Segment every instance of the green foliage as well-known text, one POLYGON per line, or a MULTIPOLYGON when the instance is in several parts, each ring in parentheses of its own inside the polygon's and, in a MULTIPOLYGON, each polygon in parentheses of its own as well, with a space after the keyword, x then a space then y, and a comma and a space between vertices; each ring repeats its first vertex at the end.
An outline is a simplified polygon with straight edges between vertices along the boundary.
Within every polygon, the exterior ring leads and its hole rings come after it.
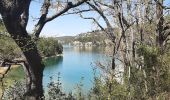
POLYGON ((56 100, 57 99, 62 100, 65 94, 61 91, 61 84, 59 80, 58 81, 56 84, 53 80, 52 82, 52 77, 50 77, 51 81, 48 85, 47 88, 48 86, 48 99, 51 100, 56 100))
POLYGON ((156 47, 152 47, 144 45, 140 45, 137 50, 137 54, 140 56, 143 56, 144 59, 144 63, 147 68, 151 68, 151 67, 156 65, 156 62, 159 62, 157 61, 158 59, 157 58, 159 54, 159 49, 156 47))
POLYGON ((0 60, 3 59, 13 59, 17 57, 20 57, 21 56, 21 52, 17 45, 15 43, 12 38, 11 39, 9 35, 8 35, 6 30, 1 19, 0 20, 0 60))
POLYGON ((94 81, 94 86, 90 92, 89 95, 90 100, 125 100, 127 97, 127 92, 125 86, 123 84, 116 82, 118 81, 114 79, 112 80, 104 79, 103 81, 101 78, 97 78, 97 76, 94 81))
MULTIPOLYGON (((19 48, 16 44, 14 40, 10 37, 5 28, 1 19, 0 20, 0 60, 3 59, 11 59, 11 60, 15 58, 20 58, 22 54, 21 50, 19 48)), ((37 46, 41 55, 45 57, 53 56, 59 54, 61 54, 63 50, 63 48, 61 44, 57 42, 59 41, 54 38, 40 38, 38 42, 37 46)))
POLYGON ((83 88, 83 83, 82 83, 84 79, 84 77, 81 77, 80 83, 78 84, 77 84, 76 88, 76 92, 74 94, 74 98, 75 96, 76 100, 85 100, 85 95, 83 93, 82 86, 83 88))
POLYGON ((15 81, 15 83, 11 86, 7 88, 6 89, 4 93, 5 93, 2 100, 24 100, 24 94, 26 90, 27 89, 23 87, 25 87, 25 83, 20 81, 20 82, 15 81))
MULTIPOLYGON (((48 84, 47 88, 47 92, 43 98, 46 98, 42 100, 76 100, 72 93, 67 94, 62 91, 62 82, 61 84, 59 78, 59 74, 58 73, 58 78, 57 82, 54 81, 52 77, 50 77, 51 79, 49 83, 48 84)), ((25 82, 21 81, 17 82, 16 80, 15 83, 11 86, 5 89, 3 99, 1 100, 25 100, 24 97, 25 99, 25 95, 24 95, 26 91, 25 84, 25 82)))
MULTIPOLYGON (((0 35, 0 59, 9 59, 11 60, 17 58, 21 58, 22 54, 21 50, 19 48, 16 44, 14 40, 10 37, 2 35, 0 35)), ((52 38, 41 38, 38 43, 38 48, 41 55, 45 57, 53 56, 59 54, 61 54, 63 50, 62 45, 58 43, 58 41, 56 39, 52 38)))
POLYGON ((62 83, 60 81, 60 73, 58 73, 58 78, 57 82, 54 81, 52 77, 50 77, 50 82, 47 87, 48 87, 47 94, 46 96, 45 94, 45 100, 78 100, 76 99, 75 98, 72 94, 73 93, 69 93, 68 95, 62 91, 62 83))
POLYGON ((58 40, 54 38, 50 37, 48 38, 40 38, 39 42, 38 40, 38 45, 37 45, 41 55, 45 57, 53 56, 59 54, 61 54, 63 50, 63 48, 61 44, 57 42, 59 41, 58 40))
POLYGON ((0 36, 0 59, 12 59, 21 57, 22 53, 21 55, 21 51, 15 43, 10 37, 4 36, 0 36))
POLYGON ((5 27, 4 27, 2 19, 0 19, 0 33, 1 35, 4 31, 5 33, 5 27))
POLYGON ((162 53, 161 54, 159 48, 155 47, 156 46, 140 45, 139 47, 138 45, 137 53, 140 58, 139 60, 138 58, 138 67, 132 66, 131 69, 131 75, 130 79, 131 87, 131 93, 132 93, 131 97, 136 100, 143 99, 149 99, 154 97, 161 98, 163 94, 165 96, 164 98, 168 96, 166 96, 170 91, 170 87, 169 89, 170 83, 170 56, 170 52, 162 53))

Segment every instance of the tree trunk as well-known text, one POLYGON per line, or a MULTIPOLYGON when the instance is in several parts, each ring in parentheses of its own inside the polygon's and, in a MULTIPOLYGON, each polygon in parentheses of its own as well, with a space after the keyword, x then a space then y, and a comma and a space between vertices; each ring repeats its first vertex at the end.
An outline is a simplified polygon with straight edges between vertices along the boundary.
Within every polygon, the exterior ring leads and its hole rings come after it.
POLYGON ((40 62, 42 62, 41 57, 40 58, 39 54, 36 49, 32 49, 34 50, 30 50, 26 52, 24 52, 24 54, 27 60, 30 67, 26 70, 28 70, 30 74, 28 78, 27 76, 28 83, 27 84, 27 90, 28 90, 26 94, 26 98, 28 98, 30 100, 30 96, 32 98, 31 100, 34 98, 37 100, 38 99, 40 99, 40 97, 43 97, 43 88, 42 83, 43 73, 44 65, 40 62))
POLYGON ((44 66, 42 63, 42 59, 39 54, 35 43, 28 34, 25 28, 21 26, 20 21, 20 19, 13 16, 9 14, 3 15, 2 17, 7 30, 12 37, 16 43, 20 48, 22 51, 28 63, 27 66, 25 66, 24 70, 27 75, 26 80, 27 78, 27 93, 25 94, 26 100, 39 100, 43 95, 43 90, 42 81, 44 66))
POLYGON ((156 14, 158 23, 157 26, 157 39, 156 37, 157 41, 156 40, 157 44, 160 48, 161 52, 163 51, 163 41, 164 43, 163 36, 163 25, 164 21, 163 14, 163 9, 162 4, 163 6, 163 0, 158 0, 156 4, 156 14))

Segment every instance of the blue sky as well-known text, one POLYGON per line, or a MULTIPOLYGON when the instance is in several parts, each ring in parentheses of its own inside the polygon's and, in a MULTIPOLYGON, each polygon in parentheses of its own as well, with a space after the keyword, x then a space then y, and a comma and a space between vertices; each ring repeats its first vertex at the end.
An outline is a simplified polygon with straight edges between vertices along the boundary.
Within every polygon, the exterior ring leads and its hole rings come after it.
MULTIPOLYGON (((52 21, 47 23, 44 27, 41 33, 41 36, 67 36, 74 35, 85 32, 95 30, 93 29, 97 29, 96 28, 94 24, 92 24, 91 20, 86 20, 81 18, 77 15, 68 15, 64 16, 61 16, 52 21)), ((35 24, 36 24, 36 20, 34 20, 34 18, 38 18, 40 14, 40 11, 41 3, 34 1, 32 1, 30 8, 30 19, 28 25, 27 30, 31 32, 32 31, 35 24)), ((165 0, 164 3, 169 6, 170 6, 170 0, 165 0)), ((93 14, 95 13, 91 13, 91 15, 93 14)), ((100 21, 100 22, 104 23, 101 21, 100 21)))
MULTIPOLYGON (((63 36, 68 35, 66 36, 74 35, 84 32, 90 31, 95 29, 94 24, 93 26, 91 20, 86 20, 81 18, 77 15, 67 15, 65 16, 61 16, 52 21, 47 23, 44 27, 41 33, 41 36, 63 36)), ((33 28, 36 23, 36 19, 35 21, 34 18, 38 18, 40 14, 40 8, 41 4, 37 2, 32 1, 30 8, 30 18, 27 29, 28 31, 32 31, 33 28)))

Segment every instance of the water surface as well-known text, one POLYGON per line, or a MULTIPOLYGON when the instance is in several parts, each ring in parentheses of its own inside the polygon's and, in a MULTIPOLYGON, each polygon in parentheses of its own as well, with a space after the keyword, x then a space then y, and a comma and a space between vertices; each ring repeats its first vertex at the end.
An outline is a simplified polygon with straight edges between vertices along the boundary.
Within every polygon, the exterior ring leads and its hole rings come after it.
MULTIPOLYGON (((59 56, 54 58, 48 58, 46 61, 46 66, 44 72, 44 81, 43 86, 44 84, 45 88, 50 81, 50 77, 53 76, 53 80, 56 81, 58 80, 57 74, 60 73, 60 80, 62 84, 63 90, 66 92, 74 92, 75 88, 76 88, 76 84, 79 84, 81 81, 83 84, 82 90, 83 88, 84 92, 87 92, 93 85, 94 72, 93 67, 95 66, 95 62, 102 61, 105 57, 105 55, 103 53, 103 48, 85 47, 87 48, 79 47, 74 47, 64 46, 63 56, 59 56)), ((97 71, 98 73, 98 68, 97 71)))
MULTIPOLYGON (((47 86, 50 81, 50 77, 53 77, 53 81, 57 82, 58 78, 58 73, 60 73, 60 81, 62 84, 62 88, 64 92, 74 92, 77 85, 78 84, 81 82, 82 82, 83 86, 82 88, 83 92, 87 93, 92 87, 93 85, 94 73, 94 69, 93 71, 96 62, 101 61, 105 61, 106 56, 105 56, 104 52, 106 48, 89 47, 83 48, 85 47, 76 47, 64 46, 63 52, 63 56, 54 57, 46 59, 45 62, 46 67, 45 67, 43 75, 43 84, 45 91, 47 90, 47 86)), ((10 71, 8 75, 7 76, 8 83, 6 84, 10 84, 14 83, 10 80, 18 80, 16 81, 23 80, 24 78, 24 73, 22 67, 18 67, 10 71)), ((96 72, 98 74, 99 74, 99 70, 97 67, 96 72)))

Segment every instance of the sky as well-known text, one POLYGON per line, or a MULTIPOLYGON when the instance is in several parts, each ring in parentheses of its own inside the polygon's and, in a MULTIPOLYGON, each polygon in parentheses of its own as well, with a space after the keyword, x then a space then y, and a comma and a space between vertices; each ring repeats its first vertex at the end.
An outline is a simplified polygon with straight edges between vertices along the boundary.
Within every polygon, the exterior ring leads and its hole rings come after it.
MULTIPOLYGON (((61 16, 50 22, 46 23, 46 24, 43 29, 41 33, 41 36, 72 36, 77 35, 77 34, 86 32, 91 31, 95 29, 94 24, 92 24, 91 20, 86 20, 79 17, 81 16, 77 15, 64 15, 66 16, 61 16)), ((40 15, 40 8, 41 4, 37 2, 33 1, 32 2, 30 8, 30 18, 27 29, 30 33, 32 31, 35 24, 36 24, 36 20, 34 20, 34 19, 39 17, 40 15)))
MULTIPOLYGON (((77 15, 64 15, 66 16, 61 16, 52 21, 47 23, 44 27, 41 33, 41 36, 51 37, 52 36, 58 37, 59 36, 74 36, 78 34, 94 30, 96 29, 96 25, 92 24, 92 21, 90 20, 86 20, 81 18, 77 15)), ((32 32, 33 28, 36 23, 36 18, 39 18, 40 14, 40 11, 41 3, 37 2, 35 0, 31 2, 30 11, 30 19, 28 24, 27 29, 29 32, 32 32)), ((164 3, 169 6, 170 6, 170 0, 165 0, 164 3)), ((102 21, 100 21, 102 24, 104 27, 104 22, 102 21)), ((93 13, 89 13, 90 15, 95 14, 93 13)))

